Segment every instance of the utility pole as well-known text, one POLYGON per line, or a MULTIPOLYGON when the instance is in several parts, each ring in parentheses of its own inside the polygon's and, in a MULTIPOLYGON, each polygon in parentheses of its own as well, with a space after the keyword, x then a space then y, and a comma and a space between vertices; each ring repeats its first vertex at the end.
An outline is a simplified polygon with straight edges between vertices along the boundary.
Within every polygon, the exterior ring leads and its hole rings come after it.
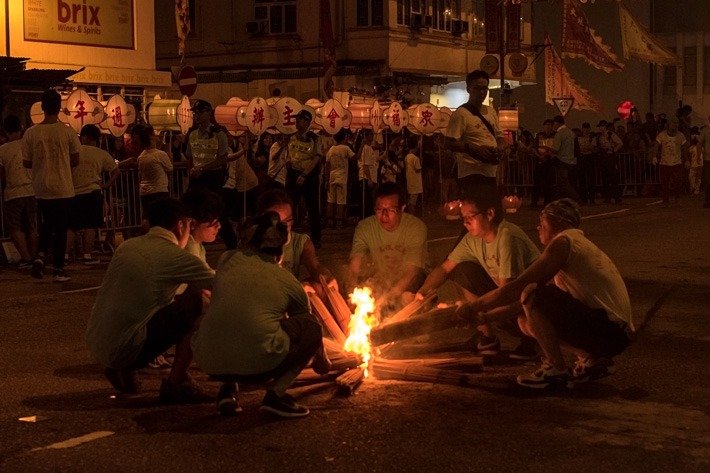
POLYGON ((500 103, 499 108, 502 108, 508 105, 508 103, 505 88, 505 66, 506 44, 506 14, 505 1, 500 2, 500 23, 499 46, 500 90, 500 103))

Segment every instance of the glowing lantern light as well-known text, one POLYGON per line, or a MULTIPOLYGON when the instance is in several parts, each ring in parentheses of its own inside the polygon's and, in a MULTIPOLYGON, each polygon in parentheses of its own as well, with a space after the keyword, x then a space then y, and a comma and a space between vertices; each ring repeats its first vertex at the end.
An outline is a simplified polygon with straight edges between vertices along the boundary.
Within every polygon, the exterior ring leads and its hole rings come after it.
POLYGON ((236 136, 246 131, 247 127, 239 123, 238 118, 239 109, 248 105, 248 102, 238 97, 233 97, 229 99, 225 105, 218 105, 215 109, 214 114, 216 123, 222 126, 224 126, 231 135, 236 136))
POLYGON ((519 124, 519 114, 517 109, 501 109, 499 112, 499 125, 502 130, 509 131, 517 131, 519 124))
POLYGON ((368 378, 368 372, 367 368, 372 355, 372 349, 369 338, 370 332, 379 322, 376 316, 373 314, 375 309, 375 301, 372 295, 372 290, 368 287, 355 288, 353 292, 349 297, 351 302, 356 306, 349 322, 349 335, 345 342, 344 350, 360 355, 363 361, 361 366, 364 371, 364 376, 368 378))
POLYGON ((148 123, 153 126, 156 131, 174 131, 186 133, 193 124, 193 116, 188 96, 183 96, 181 100, 175 99, 162 99, 157 96, 150 104, 148 110, 148 123))
POLYGON ((440 133, 444 132, 448 127, 452 113, 451 109, 447 107, 441 107, 439 110, 438 129, 435 131, 440 133))
POLYGON ((627 100, 620 103, 617 108, 617 112, 622 119, 627 120, 631 115, 631 109, 635 108, 635 104, 631 100, 627 100))
POLYGON ((516 213, 519 208, 521 207, 522 203, 522 199, 515 195, 511 195, 503 197, 502 206, 506 213, 516 213))
POLYGON ((295 99, 290 97, 283 97, 276 102, 272 107, 276 110, 276 114, 278 118, 275 123, 275 127, 280 133, 287 134, 292 134, 296 132, 295 116, 302 110, 303 105, 295 99))
POLYGON ((245 110, 245 123, 250 132, 254 135, 259 136, 263 133, 270 127, 276 125, 275 115, 270 112, 271 107, 267 104, 266 100, 260 97, 256 97, 250 101, 245 110))
POLYGON ((352 114, 342 106, 340 102, 334 99, 328 99, 320 109, 320 111, 316 111, 316 118, 323 130, 330 134, 335 134, 343 128, 349 126, 352 121, 352 114))
POLYGON ((371 128, 371 115, 372 105, 365 102, 351 102, 348 107, 348 109, 352 115, 352 120, 350 126, 351 129, 356 129, 371 128))
POLYGON ((409 117, 409 123, 408 127, 415 132, 420 134, 429 135, 433 133, 438 129, 440 112, 436 106, 430 103, 426 103, 412 106, 408 109, 409 117))
POLYGON ((60 117, 64 114, 64 120, 59 120, 68 124, 78 133, 84 125, 91 124, 100 124, 104 119, 104 113, 103 106, 98 102, 92 99, 84 89, 78 88, 71 93, 66 100, 66 105, 60 110, 60 117))
POLYGON ((101 123, 101 127, 108 130, 113 136, 118 137, 123 135, 130 124, 135 122, 136 118, 136 112, 135 107, 127 103, 123 97, 119 95, 113 95, 109 99, 104 108, 106 118, 101 123))
POLYGON ((383 111, 383 122, 396 134, 409 124, 409 116, 406 110, 403 109, 400 103, 395 101, 391 103, 389 107, 383 111))
POLYGON ((370 124, 373 130, 376 132, 382 127, 382 109, 378 101, 376 99, 372 104, 370 111, 370 124))
MULTIPOLYGON (((31 106, 30 113, 30 117, 33 124, 41 123, 44 119, 44 113, 41 107, 41 102, 36 102, 31 106)), ((64 103, 61 107, 64 108, 64 103)))

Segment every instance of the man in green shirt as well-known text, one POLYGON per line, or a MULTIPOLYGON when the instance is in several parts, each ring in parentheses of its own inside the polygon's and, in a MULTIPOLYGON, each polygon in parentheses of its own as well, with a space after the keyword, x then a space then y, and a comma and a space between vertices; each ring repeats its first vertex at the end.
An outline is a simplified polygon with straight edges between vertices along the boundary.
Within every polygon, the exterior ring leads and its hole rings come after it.
MULTIPOLYGON (((516 278, 539 257, 539 250, 521 228, 504 220, 501 201, 495 192, 479 192, 466 195, 460 202, 461 215, 467 232, 442 264, 433 270, 420 289, 417 297, 421 299, 442 285, 448 277, 455 283, 466 301, 472 301, 489 291, 506 284, 516 278)), ((522 336, 515 323, 515 318, 521 311, 521 307, 509 307, 510 315, 502 326, 521 337, 521 344, 509 354, 511 358, 523 360, 533 359, 538 356, 536 343, 534 339, 522 336)), ((494 355, 500 351, 501 344, 493 327, 487 324, 483 324, 478 327, 480 332, 476 348, 481 354, 494 355)))

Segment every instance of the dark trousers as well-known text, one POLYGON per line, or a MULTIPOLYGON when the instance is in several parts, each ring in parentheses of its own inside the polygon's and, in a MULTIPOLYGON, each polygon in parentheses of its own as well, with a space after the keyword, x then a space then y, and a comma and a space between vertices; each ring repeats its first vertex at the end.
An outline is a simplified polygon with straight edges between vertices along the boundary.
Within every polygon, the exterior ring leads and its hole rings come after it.
POLYGON ((659 165, 659 178, 661 190, 662 200, 665 203, 669 203, 671 188, 673 188, 674 197, 678 197, 680 191, 681 181, 681 177, 683 170, 683 165, 681 164, 671 166, 663 165, 659 165))
POLYGON ((612 153, 606 153, 601 156, 600 163, 603 192, 605 202, 610 202, 613 198, 617 203, 621 202, 622 192, 622 188, 619 183, 619 170, 618 159, 616 155, 612 153))
POLYGON ((38 251, 47 255, 50 245, 55 269, 60 270, 64 268, 64 258, 67 242, 67 233, 70 215, 71 198, 62 198, 58 199, 37 199, 38 209, 40 217, 38 251))
POLYGON ((549 159, 541 162, 537 162, 534 166, 533 171, 533 187, 531 201, 532 205, 537 205, 538 200, 542 197, 544 205, 551 202, 554 194, 553 190, 554 184, 554 166, 551 160, 549 159))
POLYGON ((570 198, 574 200, 579 200, 579 195, 576 189, 577 173, 577 165, 567 164, 555 158, 554 170, 555 174, 555 180, 557 191, 554 199, 563 198, 570 198))
POLYGON ((294 209, 297 209, 301 198, 303 197, 308 215, 310 228, 310 234, 314 243, 320 243, 321 239, 321 221, 319 201, 319 193, 320 173, 318 167, 309 173, 302 185, 298 186, 297 181, 302 172, 292 169, 288 169, 286 181, 286 189, 292 200, 294 205, 294 209))
POLYGON ((583 203, 594 203, 595 199, 595 159, 596 159, 594 154, 580 156, 578 160, 578 185, 580 198, 583 203))
POLYGON ((193 189, 200 188, 207 189, 218 194, 220 193, 220 191, 226 180, 226 173, 225 169, 216 169, 214 170, 206 170, 199 173, 199 175, 190 178, 188 189, 193 189))

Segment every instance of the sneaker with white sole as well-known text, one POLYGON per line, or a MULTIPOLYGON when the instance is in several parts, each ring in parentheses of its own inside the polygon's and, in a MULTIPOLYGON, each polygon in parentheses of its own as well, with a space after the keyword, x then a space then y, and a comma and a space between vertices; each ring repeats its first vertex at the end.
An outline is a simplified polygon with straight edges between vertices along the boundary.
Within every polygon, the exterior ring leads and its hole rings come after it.
POLYGON ((55 269, 53 272, 53 281, 56 282, 67 282, 71 280, 71 277, 63 270, 59 270, 55 269))
POLYGON ((545 361, 537 370, 527 375, 519 375, 517 378, 517 383, 522 386, 534 389, 543 389, 549 387, 562 387, 569 388, 573 386, 572 376, 568 370, 558 370, 545 361))
POLYGON ((476 346, 478 353, 482 355, 496 355, 500 353, 501 349, 501 345, 500 340, 496 337, 488 337, 484 335, 479 335, 476 346))
POLYGON ((310 412, 309 409, 296 403, 294 398, 287 393, 280 397, 273 391, 269 390, 268 389, 260 407, 260 411, 269 413, 286 418, 294 418, 307 416, 310 412))
POLYGON ((614 363, 612 359, 608 358, 600 358, 596 360, 593 360, 589 358, 578 358, 572 373, 574 383, 582 383, 597 380, 613 374, 615 371, 614 363))

